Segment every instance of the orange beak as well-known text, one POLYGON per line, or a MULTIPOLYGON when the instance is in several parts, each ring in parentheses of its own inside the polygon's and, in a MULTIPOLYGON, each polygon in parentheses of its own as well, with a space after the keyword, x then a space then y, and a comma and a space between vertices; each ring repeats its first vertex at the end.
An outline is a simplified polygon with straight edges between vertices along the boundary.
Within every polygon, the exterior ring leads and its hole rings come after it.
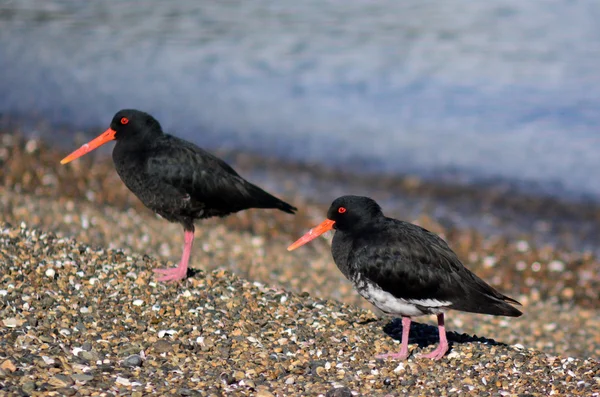
POLYGON ((79 148, 63 159, 62 159, 60 163, 65 164, 70 162, 78 158, 99 147, 106 143, 115 139, 116 131, 110 128, 103 133, 91 141, 83 145, 79 148))
POLYGON ((311 241, 322 234, 328 231, 333 229, 333 225, 335 224, 335 221, 327 219, 317 226, 313 228, 303 236, 287 248, 288 251, 291 251, 311 241))

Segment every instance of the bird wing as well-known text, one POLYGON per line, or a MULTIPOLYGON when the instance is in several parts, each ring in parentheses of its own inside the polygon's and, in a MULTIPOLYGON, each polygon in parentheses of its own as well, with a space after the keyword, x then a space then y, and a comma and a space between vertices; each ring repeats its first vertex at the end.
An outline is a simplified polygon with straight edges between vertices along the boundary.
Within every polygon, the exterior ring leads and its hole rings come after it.
POLYGON ((167 142, 156 146, 146 165, 147 172, 158 179, 157 183, 171 189, 177 189, 183 197, 189 197, 191 209, 207 208, 218 211, 223 210, 235 210, 237 203, 242 202, 249 197, 248 187, 249 183, 239 176, 235 170, 222 160, 193 144, 172 136, 166 136, 167 142))
POLYGON ((480 312, 478 304, 484 301, 490 300, 504 308, 504 301, 516 302, 498 292, 466 268, 444 240, 435 234, 419 226, 389 218, 388 225, 383 231, 369 235, 366 239, 357 244, 348 259, 365 277, 387 292, 398 298, 420 301, 429 301, 433 299, 440 302, 451 302, 454 309, 480 312))

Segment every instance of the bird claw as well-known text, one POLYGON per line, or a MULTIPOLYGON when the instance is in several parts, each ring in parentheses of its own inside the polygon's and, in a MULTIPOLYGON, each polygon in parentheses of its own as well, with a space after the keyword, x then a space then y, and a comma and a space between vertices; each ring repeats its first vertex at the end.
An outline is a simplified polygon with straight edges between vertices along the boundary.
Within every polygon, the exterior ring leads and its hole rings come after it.
POLYGON ((187 269, 183 269, 179 267, 174 268, 162 269, 153 269, 153 272, 164 275, 157 278, 157 281, 161 282, 172 281, 177 281, 185 279, 187 273, 187 269))
MULTIPOLYGON (((408 349, 405 351, 401 350, 400 352, 396 353, 391 353, 376 355, 375 358, 378 359, 388 359, 397 360, 401 361, 406 360, 409 355, 408 349)), ((448 350, 448 346, 440 345, 435 350, 428 354, 421 355, 421 357, 435 360, 439 360, 444 357, 448 350)))
POLYGON ((444 357, 444 356, 448 350, 448 346, 445 346, 441 345, 433 351, 431 353, 422 355, 422 357, 431 359, 435 360, 439 360, 444 357))

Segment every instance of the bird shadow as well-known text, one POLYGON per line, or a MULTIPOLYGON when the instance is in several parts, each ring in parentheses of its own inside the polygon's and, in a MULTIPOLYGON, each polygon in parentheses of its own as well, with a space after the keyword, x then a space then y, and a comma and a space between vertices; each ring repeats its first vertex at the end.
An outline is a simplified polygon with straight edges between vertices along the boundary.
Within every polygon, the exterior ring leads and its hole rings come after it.
MULTIPOLYGON (((413 321, 411 323, 409 337, 409 344, 417 344, 421 349, 439 343, 439 338, 438 327, 427 324, 418 323, 413 321)), ((495 346, 509 346, 505 343, 496 341, 496 340, 483 337, 479 337, 476 335, 469 335, 465 333, 460 334, 452 331, 447 332, 447 340, 451 351, 454 344, 463 344, 477 342, 495 346)), ((384 333, 396 340, 401 341, 403 326, 400 318, 396 318, 386 324, 383 328, 384 333)))
POLYGON ((356 322, 356 324, 362 325, 366 325, 374 322, 378 322, 380 320, 377 318, 367 318, 367 319, 359 321, 356 322))
POLYGON ((204 273, 201 269, 192 268, 188 267, 187 271, 186 278, 193 278, 196 276, 200 276, 197 278, 202 278, 202 277, 204 273))

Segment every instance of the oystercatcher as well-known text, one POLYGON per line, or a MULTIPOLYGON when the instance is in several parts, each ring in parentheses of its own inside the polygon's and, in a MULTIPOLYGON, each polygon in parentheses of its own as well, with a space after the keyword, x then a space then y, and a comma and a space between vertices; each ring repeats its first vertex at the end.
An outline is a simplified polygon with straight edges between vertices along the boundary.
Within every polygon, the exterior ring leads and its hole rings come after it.
POLYGON ((416 225, 384 216, 380 207, 372 198, 356 196, 343 196, 333 202, 327 213, 327 219, 288 247, 289 251, 293 250, 331 229, 335 229, 331 250, 335 263, 341 271, 352 283, 359 294, 386 314, 401 316, 403 327, 401 352, 381 355, 376 358, 394 358, 402 360, 408 357, 408 341, 411 318, 429 314, 437 314, 440 343, 438 347, 425 357, 438 360, 443 357, 448 349, 443 313, 450 309, 492 315, 517 317, 523 314, 508 303, 521 305, 517 301, 498 292, 466 268, 444 240, 435 234, 416 225))
POLYGON ((65 164, 112 140, 116 140, 112 155, 116 171, 126 186, 141 200, 144 205, 170 222, 181 223, 184 229, 184 247, 181 260, 176 268, 153 270, 162 275, 158 281, 180 280, 185 278, 194 237, 194 221, 215 216, 222 217, 232 213, 251 208, 274 208, 292 214, 297 209, 242 178, 235 170, 222 160, 202 149, 194 144, 163 132, 160 124, 153 116, 138 110, 126 109, 118 111, 113 118, 109 129, 62 160, 60 164, 65 164))

